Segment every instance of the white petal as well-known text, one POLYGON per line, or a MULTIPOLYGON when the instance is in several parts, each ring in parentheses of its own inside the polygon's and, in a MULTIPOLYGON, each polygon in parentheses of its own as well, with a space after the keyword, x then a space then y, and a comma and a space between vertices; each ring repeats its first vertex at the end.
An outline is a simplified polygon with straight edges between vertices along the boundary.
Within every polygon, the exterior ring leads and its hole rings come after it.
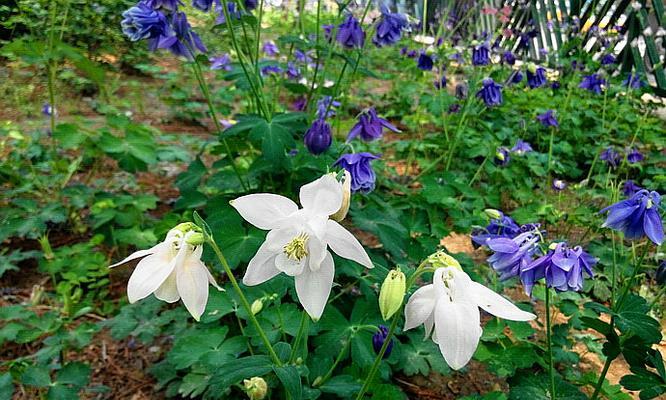
POLYGON ((327 174, 318 179, 301 187, 299 195, 300 201, 303 208, 314 214, 324 215, 328 216, 338 211, 342 204, 343 195, 341 185, 331 174, 327 174))
POLYGON ((278 275, 280 272, 275 265, 275 257, 277 254, 275 250, 271 249, 272 245, 267 239, 261 246, 255 255, 250 261, 243 279, 243 283, 247 286, 252 286, 260 284, 278 275))
POLYGON ((295 260, 291 259, 285 254, 282 252, 277 254, 275 258, 275 266, 279 271, 283 272, 287 275, 291 276, 295 276, 300 275, 304 270, 309 257, 305 257, 300 260, 295 260))
POLYGON ((140 261, 130 277, 128 284, 127 292, 130 303, 133 303, 146 297, 158 289, 171 273, 174 269, 176 264, 176 258, 170 257, 169 251, 160 251, 160 252, 147 256, 140 261))
POLYGON ((408 330, 423 324, 433 312, 436 302, 434 285, 430 284, 431 285, 425 285, 414 292, 408 301, 405 307, 405 318, 406 318, 404 330, 408 330))
MULTIPOLYGON (((209 283, 214 286, 217 290, 223 291, 224 289, 219 286, 208 268, 206 267, 205 269, 209 283)), ((195 257, 195 258, 200 260, 203 253, 203 246, 197 246, 194 250, 191 257, 195 257)))
POLYGON ((295 285, 297 294, 300 302, 312 319, 317 320, 321 317, 325 306, 329 297, 333 282, 334 274, 334 266, 331 254, 327 251, 326 256, 319 269, 315 271, 305 268, 302 274, 295 277, 295 285))
POLYGON ((480 316, 478 307, 474 303, 463 301, 455 302, 451 302, 448 296, 443 296, 438 301, 435 311, 435 328, 440 350, 446 361, 452 369, 457 370, 463 367, 469 362, 477 347, 482 331, 480 325, 480 316))
POLYGON ((113 268, 124 264, 136 259, 148 256, 155 253, 160 251, 164 247, 168 247, 170 243, 162 242, 149 249, 136 251, 121 261, 117 263, 110 265, 109 268, 113 268))
MULTIPOLYGON (((425 340, 430 336, 433 331, 434 323, 434 313, 431 313, 428 317, 424 323, 425 332, 424 339, 425 340)), ((437 344, 436 335, 433 334, 433 341, 437 344)))
POLYGON ((326 224, 326 241, 332 250, 341 257, 352 260, 368 268, 373 268, 373 264, 362 245, 360 243, 355 237, 340 224, 332 220, 328 220, 326 224))
POLYGON ((318 270, 321 264, 326 256, 327 252, 327 247, 326 243, 319 240, 315 237, 311 237, 308 241, 308 250, 309 254, 308 258, 309 262, 309 268, 314 271, 318 270))
POLYGON ((291 200, 285 197, 278 195, 266 193, 253 194, 240 197, 230 202, 230 203, 239 213, 248 222, 260 229, 268 230, 280 227, 282 221, 291 214, 298 210, 298 206, 291 200))
POLYGON ((185 306, 195 320, 199 321, 200 317, 203 313, 205 309, 208 297, 208 277, 205 265, 197 258, 190 256, 185 261, 185 262, 176 269, 177 284, 177 288, 185 306))
POLYGON ((537 318, 534 314, 521 310, 508 300, 490 289, 476 282, 471 282, 468 291, 474 302, 482 309, 500 318, 516 321, 528 321, 537 318))
POLYGON ((154 293, 155 297, 161 300, 169 303, 173 303, 179 300, 180 296, 177 289, 176 280, 176 272, 172 271, 167 278, 158 288, 154 293))

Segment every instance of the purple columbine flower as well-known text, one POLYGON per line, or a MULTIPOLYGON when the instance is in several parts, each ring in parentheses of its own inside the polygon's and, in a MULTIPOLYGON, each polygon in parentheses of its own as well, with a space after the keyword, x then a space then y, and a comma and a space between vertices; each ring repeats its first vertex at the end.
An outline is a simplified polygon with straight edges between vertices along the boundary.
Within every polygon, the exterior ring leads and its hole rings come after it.
POLYGON ((381 157, 365 152, 360 153, 344 154, 334 163, 334 166, 341 167, 350 173, 352 179, 351 184, 351 190, 355 192, 370 193, 375 187, 376 176, 371 165, 371 161, 381 157))
POLYGON ((211 62, 210 69, 213 70, 217 70, 232 71, 231 60, 229 54, 224 54, 217 57, 213 57, 208 60, 211 62))
POLYGON ((490 64, 490 50, 487 43, 482 44, 477 46, 473 48, 472 53, 472 64, 475 66, 484 66, 490 64))
POLYGON ((168 11, 173 12, 178 10, 178 6, 183 4, 180 0, 143 0, 142 2, 154 9, 157 10, 163 9, 168 11))
POLYGON ((532 68, 527 68, 527 80, 528 86, 532 89, 540 87, 546 84, 547 80, 545 72, 545 68, 536 66, 538 67, 532 68))
POLYGON ((579 246, 572 248, 569 247, 566 242, 562 242, 555 245, 546 255, 542 256, 530 263, 525 269, 525 271, 534 273, 534 281, 544 278, 548 287, 554 288, 558 291, 578 291, 582 289, 584 280, 583 273, 587 274, 590 278, 594 276, 592 269, 598 260, 587 253, 579 246))
POLYGON ((627 154, 627 160, 630 164, 634 164, 639 162, 643 160, 644 158, 643 154, 636 149, 637 148, 632 148, 627 154))
POLYGON ((476 96, 482 99, 486 105, 486 106, 490 107, 502 104, 502 85, 498 84, 491 78, 485 78, 482 83, 483 87, 477 92, 476 96))
POLYGON ((214 3, 217 5, 220 5, 219 0, 193 0, 191 5, 195 8, 200 10, 206 12, 210 11, 214 3))
POLYGON ((511 152, 516 154, 519 155, 523 155, 526 153, 533 151, 533 149, 529 143, 524 141, 520 139, 518 139, 515 145, 512 147, 511 152))
POLYGON ((388 121, 378 116, 374 108, 371 107, 366 111, 360 114, 358 121, 350 131, 347 138, 347 143, 359 136, 363 141, 372 141, 381 138, 384 128, 385 128, 397 133, 401 131, 388 121))
POLYGON ((612 54, 605 54, 601 59, 601 65, 608 65, 615 64, 616 62, 616 57, 612 54))
POLYGON ((467 98, 469 90, 469 86, 464 82, 462 82, 455 85, 455 95, 459 100, 463 100, 467 98))
POLYGON ((177 12, 173 14, 171 24, 175 35, 160 39, 157 45, 157 48, 167 49, 177 56, 181 56, 191 60, 194 56, 191 52, 197 50, 202 53, 206 53, 207 50, 197 33, 192 30, 190 25, 184 12, 177 12))
POLYGON ((161 11, 157 11, 144 2, 140 2, 122 13, 123 20, 121 22, 122 32, 132 41, 138 41, 143 39, 147 39, 151 42, 150 49, 155 51, 157 43, 161 38, 172 35, 171 29, 165 16, 161 11))
POLYGON ((429 55, 422 51, 419 55, 417 62, 417 67, 422 70, 427 71, 429 71, 433 69, 434 62, 433 58, 429 55))
MULTIPOLYGON (((383 325, 378 325, 378 331, 373 335, 372 340, 373 348, 375 353, 379 354, 384 343, 388 337, 388 331, 387 327, 383 325)), ((391 353, 394 342, 392 337, 386 348, 384 354, 382 358, 385 359, 389 357, 391 353)))
POLYGON ((636 73, 636 74, 629 73, 626 78, 622 83, 623 86, 633 89, 639 89, 642 87, 646 86, 646 84, 641 78, 640 74, 636 73))
POLYGON ((304 143, 307 148, 312 154, 317 155, 325 152, 332 144, 332 139, 331 128, 324 118, 317 118, 306 132, 304 138, 304 143))
POLYGON ((607 82, 600 75, 595 73, 584 77, 582 81, 579 86, 579 88, 585 89, 589 91, 593 92, 597 94, 601 94, 603 90, 603 86, 607 82))
POLYGON ((292 103, 291 108, 292 110, 297 111, 304 111, 307 107, 307 98, 304 96, 300 96, 302 97, 299 97, 292 103))
POLYGON ((436 90, 440 90, 444 88, 446 88, 447 80, 446 76, 444 75, 442 75, 441 79, 437 80, 434 81, 433 84, 436 90))
POLYGON ((41 113, 46 117, 51 117, 53 113, 54 114, 57 115, 57 110, 56 110, 50 105, 51 104, 47 102, 45 103, 44 103, 41 109, 41 113))
POLYGON ((407 57, 410 58, 416 58, 418 54, 416 50, 409 50, 406 54, 407 57))
POLYGON ((551 186, 553 190, 558 191, 563 191, 568 186, 566 182, 562 180, 558 179, 554 179, 552 182, 551 186))
POLYGON ((340 102, 335 100, 330 96, 323 96, 317 103, 317 114, 319 118, 329 118, 335 116, 335 111, 334 107, 340 107, 340 102))
POLYGON ((537 115, 536 119, 545 127, 559 127, 558 121, 557 120, 554 114, 554 110, 550 109, 545 112, 545 113, 537 115))
POLYGON ((380 8, 382 16, 377 26, 375 36, 373 39, 373 43, 378 47, 394 44, 401 39, 402 30, 408 26, 408 22, 406 16, 398 13, 391 13, 386 5, 382 4, 380 8))
POLYGON ((633 196, 636 193, 642 189, 641 187, 636 184, 633 180, 627 180, 623 185, 623 189, 622 189, 624 196, 629 197, 633 196))
POLYGON ((642 189, 629 198, 612 205, 601 210, 600 213, 608 212, 607 218, 602 227, 609 227, 616 230, 622 231, 627 239, 638 239, 646 235, 653 242, 658 245, 662 244, 664 237, 663 228, 661 218, 659 214, 660 198, 659 193, 642 189))
POLYGON ((301 72, 299 68, 293 63, 292 62, 288 62, 286 72, 287 77, 290 79, 297 79, 301 76, 301 72))
POLYGON ((353 48, 363 48, 365 37, 365 32, 363 31, 359 22, 352 14, 348 14, 344 22, 339 25, 336 40, 343 46, 350 49, 353 48))
POLYGON ((551 83, 551 88, 554 90, 556 90, 560 89, 561 85, 559 81, 555 81, 551 83))
POLYGON ((323 26, 322 24, 322 29, 324 32, 324 37, 329 43, 332 39, 332 34, 335 27, 333 24, 324 24, 323 26))
POLYGON ((244 3, 245 10, 249 11, 254 10, 257 6, 258 3, 257 0, 244 0, 243 5, 244 3))
POLYGON ((516 58, 514 54, 510 51, 505 51, 503 54, 503 61, 507 63, 509 65, 514 65, 516 61, 516 58))
POLYGON ((496 151, 494 160, 495 164, 502 167, 508 165, 508 164, 510 160, 510 152, 508 148, 504 147, 499 147, 496 151))
POLYGON ((523 79, 524 77, 523 73, 519 70, 517 70, 513 72, 510 78, 510 82, 514 84, 520 83, 523 79))
POLYGON ((481 229, 475 229, 472 233, 471 237, 473 242, 479 245, 485 245, 488 240, 498 238, 507 238, 511 239, 521 233, 521 227, 510 217, 499 211, 499 218, 493 218, 486 227, 481 229))
POLYGON ((506 238, 502 237, 486 240, 485 245, 494 253, 488 258, 487 262, 494 270, 500 274, 500 280, 506 280, 516 276, 519 276, 525 288, 525 292, 529 294, 536 280, 533 272, 529 272, 525 270, 539 251, 538 244, 540 237, 535 231, 528 231, 520 234, 512 238, 506 238))
POLYGON ((279 55, 279 49, 273 41, 267 41, 263 43, 262 48, 263 53, 270 57, 274 57, 279 55))
MULTIPOLYGON (((237 7, 235 2, 231 1, 225 1, 226 5, 229 16, 233 19, 240 20, 241 18, 241 10, 237 7)), ((215 22, 218 25, 226 23, 226 17, 222 8, 220 7, 216 7, 216 11, 219 12, 215 22)))
POLYGON ((608 166, 614 168, 618 166, 621 158, 618 152, 613 149, 613 147, 609 146, 602 152, 599 158, 603 161, 605 161, 608 166))
POLYGON ((277 65, 265 65, 267 66, 263 66, 260 70, 262 76, 273 75, 277 75, 282 73, 283 72, 282 68, 277 65))
POLYGON ((313 61, 310 55, 311 55, 311 51, 304 52, 298 49, 297 48, 294 52, 294 57, 296 61, 306 64, 310 64, 313 61))

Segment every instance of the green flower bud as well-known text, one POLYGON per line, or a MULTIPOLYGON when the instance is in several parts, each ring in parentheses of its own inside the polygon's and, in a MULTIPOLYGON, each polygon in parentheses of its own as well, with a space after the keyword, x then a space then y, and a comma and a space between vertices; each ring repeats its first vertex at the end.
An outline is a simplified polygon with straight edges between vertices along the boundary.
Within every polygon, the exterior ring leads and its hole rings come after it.
POLYGON ((259 313, 262 310, 263 306, 263 301, 260 299, 258 299, 254 301, 251 306, 251 311, 253 315, 255 315, 259 313))
POLYGON ((383 319, 386 321, 398 311, 402 304, 406 290, 406 278, 404 273, 398 268, 394 270, 390 271, 382 284, 379 296, 379 306, 383 319))
POLYGON ((487 216, 492 219, 500 219, 501 217, 501 212, 495 209, 485 209, 484 211, 487 216))
POLYGON ((531 73, 536 73, 537 67, 534 63, 531 62, 527 64, 527 70, 531 73))
POLYGON ((452 267, 462 270, 461 266, 457 260, 442 250, 441 250, 431 255, 427 258, 427 262, 435 268, 452 267))
POLYGON ((250 379, 245 379, 243 382, 246 393, 250 400, 262 400, 266 397, 268 390, 268 386, 266 382, 263 378, 259 377, 253 377, 250 379))
POLYGON ((341 183, 343 195, 343 200, 340 209, 335 213, 330 216, 330 218, 338 222, 342 221, 346 216, 350 207, 351 191, 351 176, 348 171, 344 170, 344 179, 341 183))
POLYGON ((188 232, 190 231, 201 232, 201 228, 200 228, 195 224, 191 222, 185 222, 179 224, 173 228, 173 230, 177 230, 183 233, 183 234, 188 232))
POLYGON ((202 233, 196 232, 188 235, 185 242, 191 245, 196 246, 203 244, 205 241, 204 236, 202 233))

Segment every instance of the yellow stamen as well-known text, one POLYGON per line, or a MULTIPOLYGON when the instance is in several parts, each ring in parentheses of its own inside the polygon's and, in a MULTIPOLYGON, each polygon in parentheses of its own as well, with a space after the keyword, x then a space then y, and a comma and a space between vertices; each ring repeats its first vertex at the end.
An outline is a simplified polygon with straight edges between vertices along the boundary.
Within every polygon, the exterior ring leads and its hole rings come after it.
POLYGON ((290 259, 296 261, 300 261, 308 255, 308 253, 306 245, 309 238, 307 234, 302 233, 297 236, 293 238, 290 242, 285 245, 283 249, 286 256, 290 259))

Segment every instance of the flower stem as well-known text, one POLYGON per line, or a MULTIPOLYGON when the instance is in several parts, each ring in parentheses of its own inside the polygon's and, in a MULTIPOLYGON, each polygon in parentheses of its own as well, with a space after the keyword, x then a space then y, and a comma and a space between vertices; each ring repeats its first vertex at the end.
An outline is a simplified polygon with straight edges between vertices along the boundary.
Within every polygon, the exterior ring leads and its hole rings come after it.
POLYGON ((293 362, 295 358, 296 358, 298 354, 299 348, 303 339, 303 334, 308 331, 308 325, 309 316, 306 311, 302 311, 302 314, 299 329, 295 338, 292 348, 290 357, 289 362, 293 362))
POLYGON ((320 386, 327 382, 331 377, 334 371, 337 366, 342 360, 346 353, 351 343, 352 338, 354 334, 348 336, 344 343, 333 364, 325 375, 320 379, 313 384, 314 388, 320 386))
POLYGON ((547 175, 549 183, 551 183, 551 176, 550 171, 551 173, 552 159, 552 152, 553 148, 554 136, 555 128, 551 127, 549 142, 548 154, 547 169, 547 175))
POLYGON ((282 363, 277 355, 265 333, 251 310, 251 307, 247 299, 243 293, 226 259, 218 246, 212 237, 207 237, 208 241, 225 271, 231 283, 248 315, 252 323, 263 341, 274 364, 278 366, 282 366, 282 363))
POLYGON ((363 398, 376 374, 388 346, 391 342, 393 334, 397 326, 398 318, 402 311, 402 306, 399 311, 394 314, 388 333, 380 350, 376 357, 374 362, 364 382, 362 387, 357 396, 356 400, 364 399, 363 398))
POLYGON ((550 299, 550 290, 547 285, 545 288, 546 293, 545 294, 546 321, 546 334, 548 354, 549 365, 549 369, 550 399, 556 399, 555 384, 554 376, 553 357, 552 349, 551 330, 551 322, 550 299))

